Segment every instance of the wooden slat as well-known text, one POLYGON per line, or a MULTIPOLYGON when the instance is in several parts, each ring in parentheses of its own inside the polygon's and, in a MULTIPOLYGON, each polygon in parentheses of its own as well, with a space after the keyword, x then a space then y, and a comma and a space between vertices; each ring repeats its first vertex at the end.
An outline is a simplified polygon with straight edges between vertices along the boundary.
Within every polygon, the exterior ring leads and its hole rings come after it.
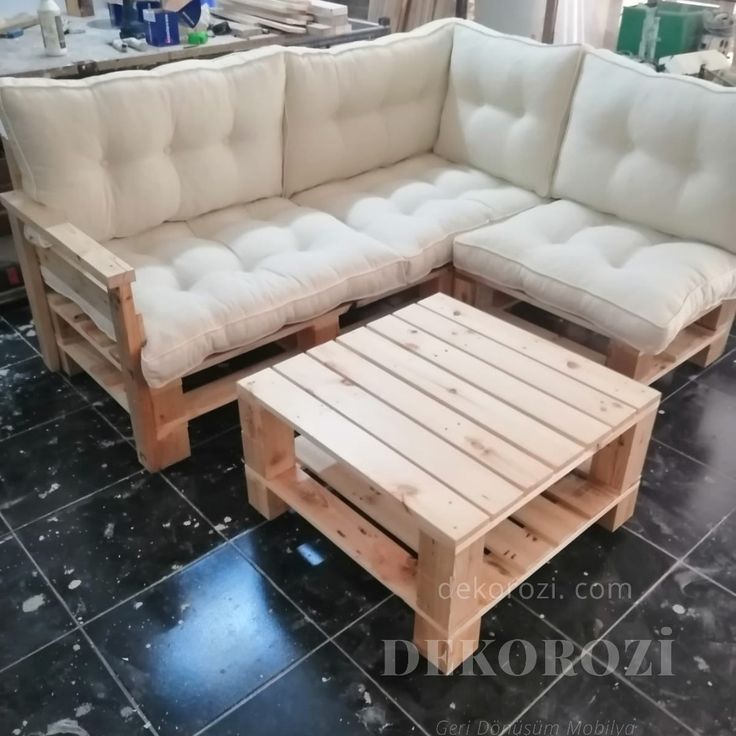
POLYGON ((574 530, 578 528, 583 517, 562 505, 554 503, 543 496, 539 496, 513 513, 513 518, 551 543, 558 545, 574 530))
POLYGON ((631 408, 601 392, 535 360, 526 358, 502 343, 460 325, 416 303, 398 311, 394 314, 405 321, 465 351, 491 365, 547 393, 612 428, 631 415, 631 408))
POLYGON ((51 249, 37 248, 43 279, 53 289, 61 291, 63 296, 68 297, 73 293, 79 306, 92 317, 97 324, 112 333, 113 329, 112 316, 108 293, 103 285, 76 267, 51 249))
POLYGON ((366 481, 402 502, 415 517, 419 526, 439 537, 460 545, 470 543, 489 526, 488 516, 421 469, 408 462, 405 458, 341 415, 271 369, 267 369, 239 382, 239 392, 250 393, 271 411, 293 426, 323 449, 353 469, 366 481))
POLYGON ((413 352, 403 349, 377 333, 366 328, 362 328, 339 337, 337 341, 450 407, 543 462, 551 468, 556 469, 578 457, 582 460, 583 448, 505 403, 433 364, 413 352))
POLYGON ((121 369, 116 343, 100 330, 92 320, 72 301, 58 294, 49 294, 49 303, 53 311, 60 317, 82 337, 90 343, 99 353, 119 370, 121 369))
POLYGON ((127 411, 129 407, 126 394, 122 372, 107 361, 83 338, 80 337, 72 341, 58 340, 59 348, 65 352, 69 357, 87 373, 127 411))
POLYGON ((389 404, 420 424, 464 451, 518 486, 530 491, 550 477, 550 468, 442 403, 430 397, 335 341, 313 348, 309 354, 330 368, 389 404))
POLYGON ((399 453, 414 465, 422 469, 491 516, 497 515, 500 511, 521 498, 521 490, 458 449, 339 374, 331 370, 307 354, 301 354, 275 365, 273 369, 399 453))
POLYGON ((370 324, 369 328, 408 350, 417 354, 527 415, 530 419, 530 425, 543 425, 555 431, 561 438, 566 437, 581 446, 592 446, 609 432, 609 427, 534 387, 529 385, 469 354, 393 316, 388 316, 370 324))
POLYGON ((267 481, 250 471, 255 480, 266 485, 273 492, 349 556, 410 606, 416 608, 416 559, 355 511, 299 468, 294 468, 267 481))
POLYGON ((416 521, 405 507, 395 497, 381 492, 363 479, 347 466, 341 463, 303 436, 295 438, 295 449, 297 459, 302 466, 308 469, 364 513, 414 551, 418 550, 418 529, 416 521))
POLYGON ((421 301, 422 305, 469 328, 488 336, 524 354, 612 397, 635 408, 643 408, 658 400, 658 394, 648 387, 614 373, 609 369, 568 350, 532 335, 488 314, 440 294, 436 294, 421 301))
POLYGON ((485 540, 486 548, 495 554, 509 570, 520 573, 524 573, 546 555, 550 554, 554 549, 553 545, 533 532, 509 520, 505 520, 492 529, 486 536, 485 540))

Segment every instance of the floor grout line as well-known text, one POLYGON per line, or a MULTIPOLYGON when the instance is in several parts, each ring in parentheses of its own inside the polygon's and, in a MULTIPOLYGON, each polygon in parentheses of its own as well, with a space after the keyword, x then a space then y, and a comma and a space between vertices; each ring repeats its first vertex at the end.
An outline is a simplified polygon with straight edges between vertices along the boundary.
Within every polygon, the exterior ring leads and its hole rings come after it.
POLYGON ((0 668, 0 675, 33 656, 38 653, 55 644, 65 638, 78 632, 79 627, 75 624, 69 629, 57 637, 22 656, 10 663, 1 667, 0 668))
POLYGON ((707 469, 712 473, 724 480, 733 482, 736 479, 716 468, 702 461, 695 458, 665 442, 655 436, 652 436, 651 441, 699 465, 707 469))
MULTIPOLYGON (((13 538, 36 569, 39 575, 55 596, 75 626, 68 634, 77 632, 85 639, 104 668, 110 675, 126 699, 142 719, 153 736, 158 736, 158 732, 131 694, 114 671, 112 667, 97 647, 84 629, 80 626, 71 610, 64 599, 39 564, 31 554, 16 533, 11 531, 13 538)), ((0 519, 5 520, 0 512, 0 519)))
POLYGON ((0 447, 4 443, 23 435, 34 430, 38 429, 76 414, 89 408, 90 407, 84 404, 73 410, 63 412, 48 419, 16 432, 11 433, 5 437, 0 438, 0 447))

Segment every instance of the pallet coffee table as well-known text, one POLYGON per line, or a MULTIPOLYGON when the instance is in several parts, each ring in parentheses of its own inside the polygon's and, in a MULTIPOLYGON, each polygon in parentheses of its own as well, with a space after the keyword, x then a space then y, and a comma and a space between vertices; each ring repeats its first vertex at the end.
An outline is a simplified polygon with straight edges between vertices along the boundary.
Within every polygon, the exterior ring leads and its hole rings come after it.
POLYGON ((614 531, 633 513, 643 464, 660 397, 659 393, 544 339, 439 293, 240 381, 239 392, 249 502, 268 519, 292 508, 415 610, 414 640, 421 652, 443 672, 451 672, 478 647, 481 616, 595 521, 614 531))

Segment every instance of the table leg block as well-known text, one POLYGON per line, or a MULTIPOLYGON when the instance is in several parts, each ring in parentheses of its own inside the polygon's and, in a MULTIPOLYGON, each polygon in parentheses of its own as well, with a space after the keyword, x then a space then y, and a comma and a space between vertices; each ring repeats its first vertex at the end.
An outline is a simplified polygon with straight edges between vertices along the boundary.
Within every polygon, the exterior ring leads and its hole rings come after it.
POLYGON ((440 629, 417 613, 415 619, 413 641, 420 653, 443 674, 450 674, 466 660, 471 657, 478 648, 479 644, 481 618, 477 618, 458 630, 450 634, 440 629))

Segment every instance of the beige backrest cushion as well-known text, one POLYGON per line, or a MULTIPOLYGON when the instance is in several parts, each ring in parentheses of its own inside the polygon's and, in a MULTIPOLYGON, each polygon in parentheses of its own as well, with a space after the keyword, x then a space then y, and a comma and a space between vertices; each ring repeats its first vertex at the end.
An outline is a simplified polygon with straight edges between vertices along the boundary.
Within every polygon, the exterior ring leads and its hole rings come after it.
POLYGON ((428 24, 406 34, 395 34, 371 41, 352 43, 326 50, 296 48, 287 50, 286 119, 284 162, 284 183, 287 196, 324 183, 349 177, 431 150, 437 137, 442 106, 445 98, 454 21, 443 20, 428 24))
POLYGON ((0 79, 0 116, 21 171, 23 188, 34 200, 62 211, 70 221, 97 240, 134 235, 169 220, 184 220, 220 208, 282 193, 282 125, 285 75, 282 49, 271 49, 232 55, 212 61, 189 61, 166 65, 152 71, 125 71, 84 80, 0 79))

